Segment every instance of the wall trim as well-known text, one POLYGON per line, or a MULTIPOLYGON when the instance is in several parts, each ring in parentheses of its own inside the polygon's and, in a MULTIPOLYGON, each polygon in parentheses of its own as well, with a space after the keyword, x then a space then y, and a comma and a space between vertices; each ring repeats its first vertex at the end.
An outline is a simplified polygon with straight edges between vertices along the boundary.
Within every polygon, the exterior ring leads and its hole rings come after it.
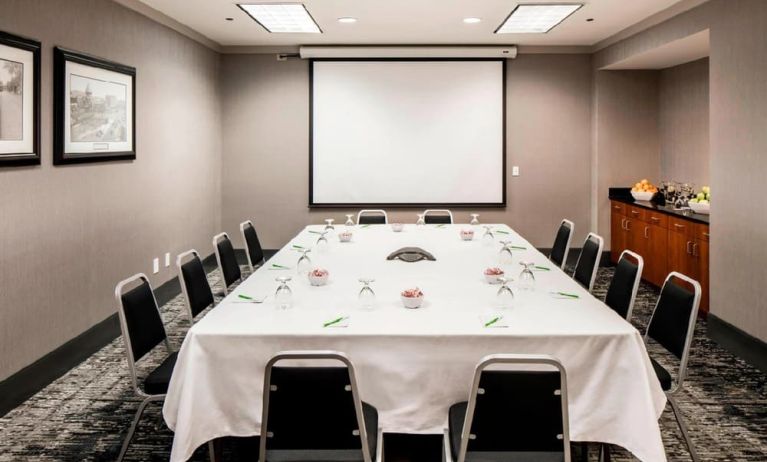
POLYGON ((709 313, 707 318, 708 326, 708 336, 718 344, 736 356, 742 359, 751 365, 767 373, 767 343, 749 334, 716 316, 712 313, 709 313))

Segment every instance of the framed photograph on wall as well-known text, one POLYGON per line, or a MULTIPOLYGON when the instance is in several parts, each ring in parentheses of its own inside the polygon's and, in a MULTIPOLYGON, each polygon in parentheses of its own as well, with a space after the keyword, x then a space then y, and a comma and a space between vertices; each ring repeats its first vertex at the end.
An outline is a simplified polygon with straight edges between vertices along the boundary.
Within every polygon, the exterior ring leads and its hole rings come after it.
POLYGON ((20 37, 0 31, 0 167, 14 165, 40 165, 40 54, 41 46, 40 42, 20 37))
POLYGON ((54 165, 117 160, 130 160, 136 158, 135 135, 135 68, 58 47, 54 49, 54 165))

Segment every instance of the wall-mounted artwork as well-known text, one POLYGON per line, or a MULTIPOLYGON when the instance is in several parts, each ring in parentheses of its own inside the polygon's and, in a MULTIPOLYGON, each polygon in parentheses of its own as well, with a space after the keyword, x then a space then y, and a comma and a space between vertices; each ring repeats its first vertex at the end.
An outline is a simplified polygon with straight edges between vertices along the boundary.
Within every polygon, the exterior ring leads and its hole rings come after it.
POLYGON ((11 165, 31 165, 40 164, 40 52, 41 46, 39 42, 0 32, 0 167, 11 165))
POLYGON ((61 164, 131 159, 136 158, 135 137, 135 68, 60 48, 54 48, 54 164, 61 164))

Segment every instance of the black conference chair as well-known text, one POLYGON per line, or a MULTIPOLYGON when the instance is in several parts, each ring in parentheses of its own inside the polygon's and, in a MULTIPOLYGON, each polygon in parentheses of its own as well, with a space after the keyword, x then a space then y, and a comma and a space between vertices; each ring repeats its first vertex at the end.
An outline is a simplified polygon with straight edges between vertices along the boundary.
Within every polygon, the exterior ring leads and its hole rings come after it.
POLYGON ((240 224, 240 228, 243 239, 246 246, 246 253, 250 270, 252 272, 259 267, 265 262, 265 255, 260 243, 258 236, 252 221, 248 220, 240 224))
POLYGON ((228 294, 229 287, 236 282, 242 279, 242 275, 241 270, 236 258, 236 255, 230 239, 227 233, 223 232, 213 237, 213 244, 218 265, 221 272, 224 284, 224 295, 228 294))
POLYGON ((357 219, 357 225, 376 224, 388 224, 388 216, 386 211, 378 209, 363 209, 358 212, 357 219))
POLYGON ((446 209, 430 209, 423 212, 425 224, 453 224, 453 216, 451 211, 446 209))
POLYGON ((574 224, 571 220, 564 219, 559 226, 551 252, 549 257, 551 261, 562 269, 564 269, 567 262, 570 246, 572 236, 574 232, 574 224))
POLYGON ((199 254, 196 250, 192 249, 177 256, 176 263, 183 293, 186 300, 187 314, 189 318, 190 324, 194 324, 194 319, 203 311, 215 303, 213 294, 207 279, 206 273, 201 259, 199 254))
POLYGON ((629 250, 624 250, 619 259, 605 298, 605 304, 625 319, 630 322, 635 301, 643 270, 644 262, 641 256, 629 250))
POLYGON ((361 401, 352 363, 344 353, 329 351, 289 351, 279 353, 267 363, 264 377, 263 408, 259 456, 260 462, 295 461, 359 461, 364 462, 381 461, 383 452, 381 434, 378 428, 378 412, 374 407, 361 401), (323 362, 323 367, 278 367, 276 362, 299 360, 303 362, 323 362), (342 363, 343 367, 330 367, 324 366, 328 359, 342 363))
POLYGON ((672 272, 667 277, 664 283, 657 303, 649 323, 644 337, 646 342, 651 338, 680 360, 678 372, 675 385, 673 382, 671 373, 650 357, 652 365, 669 402, 693 461, 697 462, 699 459, 689 435, 683 416, 675 397, 682 391, 687 370, 687 365, 701 297, 701 287, 698 282, 678 272, 672 272), (673 281, 678 280, 692 287, 692 291, 673 281))
POLYGON ((604 242, 602 237, 594 233, 589 233, 585 241, 574 271, 573 277, 579 284, 590 292, 592 291, 602 253, 604 242))
POLYGON ((527 461, 546 462, 567 462, 571 460, 570 452, 567 399, 567 381, 564 367, 556 358, 544 355, 498 355, 485 356, 476 367, 468 401, 456 403, 449 408, 448 428, 445 433, 445 461, 450 462, 462 462, 476 460, 487 462, 527 461), (539 370, 507 370, 509 366, 531 366, 541 366, 539 370), (505 370, 485 370, 490 366, 506 366, 505 370))

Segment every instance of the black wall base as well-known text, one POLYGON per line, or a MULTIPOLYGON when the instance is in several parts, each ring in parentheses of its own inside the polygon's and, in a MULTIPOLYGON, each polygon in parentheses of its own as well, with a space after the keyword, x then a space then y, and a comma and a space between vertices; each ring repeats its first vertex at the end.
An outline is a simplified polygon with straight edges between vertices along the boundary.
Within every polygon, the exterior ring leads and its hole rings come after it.
POLYGON ((767 344, 712 314, 710 312, 707 318, 708 326, 708 336, 721 346, 767 374, 767 344))

